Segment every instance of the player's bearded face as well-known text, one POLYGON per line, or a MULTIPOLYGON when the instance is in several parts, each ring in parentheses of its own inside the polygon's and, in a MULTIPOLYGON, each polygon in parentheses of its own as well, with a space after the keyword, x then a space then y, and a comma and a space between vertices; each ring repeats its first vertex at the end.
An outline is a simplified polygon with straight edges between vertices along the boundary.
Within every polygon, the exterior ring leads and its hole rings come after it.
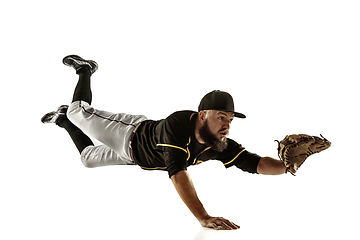
MULTIPOLYGON (((201 138, 205 143, 205 144, 209 146, 214 150, 218 152, 220 152, 224 151, 227 147, 228 144, 226 136, 220 139, 214 134, 211 132, 208 121, 207 119, 204 124, 199 130, 199 134, 201 138)), ((218 132, 220 132, 224 129, 222 129, 218 132)))

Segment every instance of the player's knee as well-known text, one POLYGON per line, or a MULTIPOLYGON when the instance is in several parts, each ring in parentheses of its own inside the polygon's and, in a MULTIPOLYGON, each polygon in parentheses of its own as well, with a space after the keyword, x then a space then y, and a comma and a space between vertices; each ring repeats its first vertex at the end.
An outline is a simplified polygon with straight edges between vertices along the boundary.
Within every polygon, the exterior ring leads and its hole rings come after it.
POLYGON ((83 120, 82 109, 80 105, 75 103, 72 103, 69 107, 66 114, 67 118, 75 125, 78 126, 81 121, 83 120))
POLYGON ((73 124, 77 123, 75 117, 74 119, 74 115, 70 112, 69 113, 69 109, 66 114, 66 116, 73 124))
POLYGON ((93 163, 94 162, 89 160, 91 160, 89 151, 86 147, 82 152, 81 155, 81 161, 85 167, 90 168, 91 168, 95 167, 93 163))
POLYGON ((85 167, 89 168, 93 168, 94 167, 93 164, 92 164, 88 161, 82 159, 82 162, 85 167))

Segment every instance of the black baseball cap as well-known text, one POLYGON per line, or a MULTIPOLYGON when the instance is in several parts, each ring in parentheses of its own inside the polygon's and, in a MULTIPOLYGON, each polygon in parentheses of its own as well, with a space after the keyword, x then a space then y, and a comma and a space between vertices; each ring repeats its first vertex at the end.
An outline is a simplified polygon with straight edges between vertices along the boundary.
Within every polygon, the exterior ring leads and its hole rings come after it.
POLYGON ((214 110, 234 113, 234 116, 240 118, 246 118, 246 116, 245 115, 241 113, 235 112, 233 99, 231 95, 229 93, 218 90, 214 90, 203 97, 199 105, 198 110, 199 112, 203 110, 214 110))

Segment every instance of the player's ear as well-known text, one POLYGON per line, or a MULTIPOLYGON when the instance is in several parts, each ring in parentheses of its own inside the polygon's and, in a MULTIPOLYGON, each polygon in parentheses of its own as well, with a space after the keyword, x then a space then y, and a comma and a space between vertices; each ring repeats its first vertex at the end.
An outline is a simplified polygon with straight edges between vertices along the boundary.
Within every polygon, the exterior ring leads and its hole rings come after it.
POLYGON ((199 114, 199 121, 203 124, 204 123, 206 119, 206 114, 208 114, 204 111, 200 111, 199 114))

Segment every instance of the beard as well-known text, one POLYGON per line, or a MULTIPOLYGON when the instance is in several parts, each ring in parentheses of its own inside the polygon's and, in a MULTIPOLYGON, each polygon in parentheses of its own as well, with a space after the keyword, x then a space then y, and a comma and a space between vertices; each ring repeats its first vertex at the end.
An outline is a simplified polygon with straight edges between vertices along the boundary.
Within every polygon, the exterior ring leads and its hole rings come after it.
POLYGON ((207 121, 207 119, 204 124, 199 130, 199 134, 201 138, 205 143, 207 145, 213 149, 213 150, 218 152, 222 152, 226 149, 228 145, 227 139, 225 136, 223 139, 219 140, 216 136, 215 134, 211 133, 207 121))

